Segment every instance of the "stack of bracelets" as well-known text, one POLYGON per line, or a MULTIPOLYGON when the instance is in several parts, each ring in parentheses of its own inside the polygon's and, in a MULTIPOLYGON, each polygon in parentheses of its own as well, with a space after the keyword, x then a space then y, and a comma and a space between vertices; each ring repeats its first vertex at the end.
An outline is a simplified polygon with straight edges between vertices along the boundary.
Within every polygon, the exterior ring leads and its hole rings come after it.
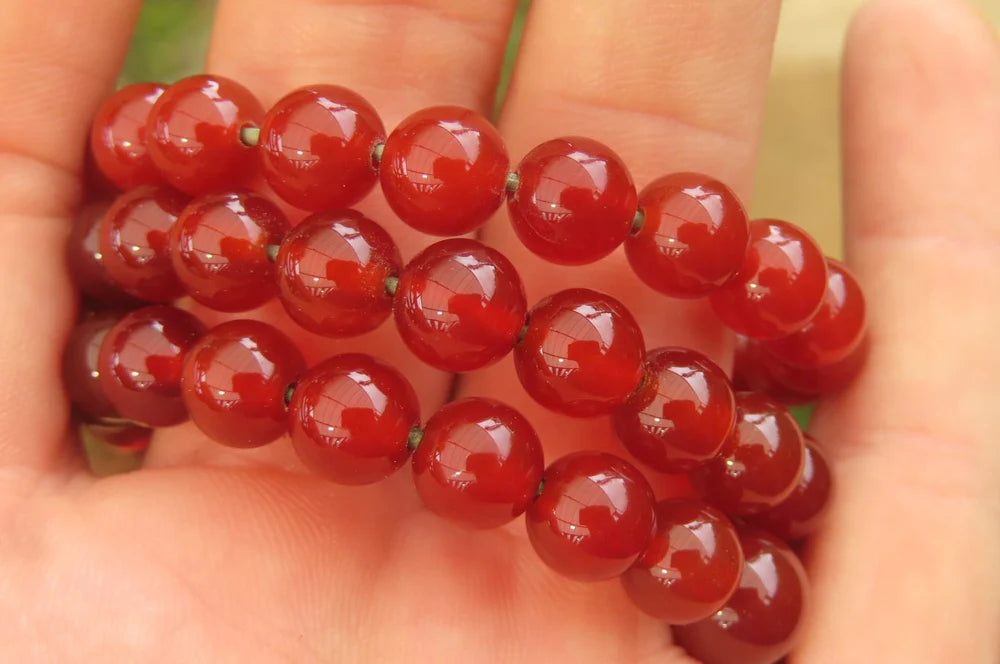
POLYGON ((104 104, 94 121, 90 151, 102 175, 123 193, 106 209, 85 208, 70 237, 69 266, 91 309, 71 335, 64 361, 65 381, 79 419, 119 427, 109 440, 126 446, 142 438, 141 432, 190 420, 216 442, 239 449, 262 446, 286 434, 304 465, 340 484, 369 484, 385 478, 411 458, 417 492, 430 511, 474 528, 498 527, 525 513, 528 538, 542 560, 557 572, 586 582, 618 577, 639 609, 673 626, 679 644, 705 663, 772 662, 788 653, 806 603, 807 580, 789 544, 814 531, 830 492, 830 476, 821 452, 782 404, 808 401, 846 386, 865 360, 864 298, 851 272, 823 254, 806 232, 781 220, 749 220, 738 198, 712 177, 689 173, 665 175, 637 193, 626 167, 609 147, 582 137, 553 139, 531 150, 513 171, 498 131, 476 112, 448 105, 420 110, 387 135, 372 105, 348 89, 324 84, 293 91, 267 112, 245 87, 222 77, 201 75, 167 86, 140 83, 120 90, 104 104), (446 404, 421 425, 416 394, 403 375, 370 355, 339 354, 309 368, 287 335, 258 320, 233 320, 208 330, 192 313, 168 304, 185 295, 214 310, 240 313, 277 297, 296 324, 321 335, 346 338, 371 331, 392 315, 406 345, 420 360, 448 372, 467 372, 492 364, 512 350, 518 378, 530 396, 551 410, 573 417, 610 416, 624 448, 654 472, 687 473, 703 499, 657 501, 643 473, 627 460, 602 452, 576 452, 544 466, 541 444, 530 423, 514 409, 494 399, 468 398, 446 404), (492 216, 505 199, 516 235, 531 251, 552 262, 576 266, 598 260, 623 243, 632 270, 650 287, 672 298, 707 297, 720 320, 739 335, 734 381, 707 357, 683 347, 645 349, 642 332, 630 312, 612 296, 576 288, 551 294, 529 309, 516 267, 501 253, 471 238, 443 239, 404 264, 392 238, 376 222, 351 209, 378 181, 391 209, 407 224, 430 235, 467 235, 492 216), (313 213, 292 228, 279 205, 245 187, 262 174, 272 191, 290 205, 313 213))

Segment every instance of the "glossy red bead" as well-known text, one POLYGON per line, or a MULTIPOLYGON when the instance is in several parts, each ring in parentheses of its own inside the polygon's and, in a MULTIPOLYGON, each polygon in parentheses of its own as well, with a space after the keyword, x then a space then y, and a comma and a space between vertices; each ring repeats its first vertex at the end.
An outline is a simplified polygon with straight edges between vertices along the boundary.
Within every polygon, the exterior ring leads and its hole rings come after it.
POLYGON ((720 609, 736 588, 743 568, 743 555, 735 527, 720 510, 701 503, 680 498, 656 503, 656 532, 643 554, 621 577, 624 588, 635 605, 650 616, 674 624, 687 624, 707 618, 720 609))
POLYGON ((770 363, 769 371, 774 381, 783 390, 794 393, 811 395, 813 400, 820 396, 836 393, 848 387, 862 371, 866 363, 870 344, 868 337, 864 334, 858 346, 844 358, 832 364, 811 368, 796 367, 785 364, 763 350, 770 363))
POLYGON ((106 267, 103 253, 100 248, 100 229, 109 207, 107 203, 93 203, 82 207, 74 221, 66 244, 66 258, 69 271, 75 285, 86 296, 103 305, 126 307, 139 306, 139 301, 125 292, 111 277, 106 267))
POLYGON ((623 242, 631 228, 637 208, 636 191, 630 175, 620 157, 605 145, 587 138, 570 137, 551 140, 538 146, 528 153, 517 167, 518 185, 507 201, 513 227, 521 241, 529 250, 551 262, 569 265, 577 265, 593 262, 607 255, 623 242))
POLYGON ((246 87, 228 78, 212 75, 197 75, 180 80, 167 88, 150 111, 147 127, 147 140, 149 155, 168 183, 186 193, 197 196, 242 186, 248 183, 257 171, 257 157, 254 150, 240 142, 241 128, 260 125, 264 112, 261 104, 246 87))
POLYGON ((493 363, 508 353, 514 346, 525 323, 527 307, 523 285, 516 270, 509 260, 499 252, 475 240, 456 238, 435 243, 416 256, 402 272, 395 292, 394 314, 402 338, 415 355, 434 367, 451 372, 471 371, 493 363))
POLYGON ((360 354, 345 354, 332 357, 307 371, 295 387, 289 407, 291 440, 298 456, 306 465, 337 483, 358 485, 373 483, 385 478, 403 465, 410 455, 408 436, 419 421, 419 406, 415 392, 407 380, 395 369, 369 356, 360 354))
POLYGON ((773 664, 792 651, 806 609, 808 598, 808 582, 802 564, 786 545, 769 535, 758 531, 740 531, 740 541, 745 561, 738 587, 722 608, 711 617, 693 624, 674 628, 675 639, 691 656, 704 664, 773 664))
POLYGON ((736 393, 737 412, 735 425, 730 438, 717 458, 697 470, 694 479, 700 485, 705 499, 732 515, 747 515, 762 512, 777 505, 793 492, 801 475, 805 456, 803 436, 794 418, 786 408, 774 400, 756 393, 736 393))
POLYGON ((189 200, 186 196, 165 186, 147 186, 134 189, 119 196, 108 211, 101 225, 99 244, 105 267, 110 275, 125 291, 139 299, 151 302, 170 302, 184 294, 183 287, 175 275, 170 256, 170 231, 189 200))
POLYGON ((639 386, 643 373, 644 343, 640 328, 624 305, 610 296, 587 289, 571 289, 558 292, 542 300, 530 311, 526 334, 515 348, 514 357, 517 374, 526 391, 537 401, 548 408, 573 416, 584 417, 610 413, 618 406, 639 386))
POLYGON ((434 513, 471 528, 491 528, 505 524, 524 512, 536 495, 543 470, 542 446, 532 426, 519 412, 500 402, 488 398, 475 397, 452 402, 439 409, 426 424, 412 460, 414 481, 422 501, 434 513))
POLYGON ((153 427, 165 427, 181 423, 187 419, 187 413, 181 396, 181 374, 186 353, 206 331, 204 325, 192 315, 184 311, 164 305, 154 305, 131 312, 125 316, 107 333, 101 346, 98 365, 102 390, 122 417, 153 427))
POLYGON ((294 343, 285 335, 268 324, 253 320, 236 320, 223 323, 210 330, 188 353, 181 381, 183 398, 191 420, 207 435, 215 441, 228 446, 246 448, 264 445, 285 434, 287 430, 285 391, 305 371, 305 361, 294 343))
POLYGON ((738 333, 756 339, 772 339, 792 334, 802 329, 819 309, 826 291, 827 275, 825 258, 816 242, 803 230, 787 222, 769 219, 761 219, 750 222, 750 241, 743 265, 733 278, 710 295, 711 306, 723 323, 738 333))
POLYGON ((121 316, 111 313, 101 313, 89 317, 80 322, 71 332, 64 351, 62 368, 63 382, 72 403, 77 410, 88 419, 118 418, 117 411, 105 395, 100 382, 99 355, 101 345, 106 335, 121 316))
POLYGON ((803 393, 784 387, 774 376, 773 368, 777 361, 768 354, 759 341, 749 339, 741 335, 736 336, 733 370, 733 383, 735 391, 756 391, 787 405, 802 405, 815 400, 815 395, 803 393))
POLYGON ((237 312, 256 308, 269 300, 278 292, 274 266, 269 258, 268 246, 280 244, 288 230, 288 223, 283 213, 274 203, 254 193, 222 193, 201 197, 190 203, 175 223, 172 235, 172 258, 175 271, 188 294, 197 301, 213 309, 228 312, 237 312))
POLYGON ((509 158, 500 134, 486 118, 471 110, 455 106, 438 106, 420 110, 403 120, 386 140, 379 170, 380 183, 387 202, 401 219, 413 228, 432 235, 460 235, 470 232, 485 222, 500 206, 504 197, 509 158))
POLYGON ((576 452, 558 459, 544 470, 542 491, 526 512, 526 524, 530 542, 541 559, 558 573, 583 581, 600 581, 620 575, 631 566, 646 548, 653 535, 655 525, 653 492, 642 474, 633 466, 621 458, 601 452, 576 452))
POLYGON ((282 98, 267 112, 261 125, 259 145, 263 173, 273 190, 284 200, 294 206, 313 211, 340 209, 351 206, 365 196, 376 183, 377 173, 372 157, 374 147, 385 141, 385 129, 377 113, 368 101, 353 91, 334 85, 313 85, 296 90, 282 98))
POLYGON ((703 296, 725 283, 742 265, 747 248, 749 235, 747 212, 733 191, 716 179, 698 173, 676 173, 657 178, 640 192, 637 204, 644 218, 640 229, 625 239, 625 252, 633 271, 650 287, 669 296, 689 298, 703 296))
POLYGON ((791 494, 774 508, 750 518, 751 523, 764 529, 787 541, 800 540, 812 534, 821 523, 825 514, 832 486, 832 478, 829 467, 822 452, 814 440, 806 434, 805 439, 805 459, 801 476, 797 485, 791 494))
POLYGON ((159 83, 138 83, 123 87, 106 100, 99 109, 92 125, 90 137, 91 152, 101 173, 118 189, 125 191, 144 185, 161 183, 163 177, 150 158, 147 148, 147 123, 151 108, 167 88, 159 83))
POLYGON ((614 413, 613 420, 618 438, 637 459, 658 471, 673 473, 685 472, 714 458, 719 452, 732 430, 735 419, 735 399, 731 385, 723 370, 706 357, 693 350, 667 347, 651 350, 646 355, 643 383, 614 413))

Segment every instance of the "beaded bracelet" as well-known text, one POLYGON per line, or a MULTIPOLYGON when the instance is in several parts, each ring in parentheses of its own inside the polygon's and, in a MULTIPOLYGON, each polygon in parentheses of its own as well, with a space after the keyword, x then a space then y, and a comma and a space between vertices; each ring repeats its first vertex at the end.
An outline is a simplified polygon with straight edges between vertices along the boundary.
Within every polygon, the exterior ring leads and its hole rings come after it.
POLYGON ((71 335, 64 361, 65 382, 78 414, 94 422, 124 420, 159 427, 191 420, 212 439, 234 448, 263 446, 287 433, 302 463, 337 483, 366 484, 382 480, 411 459, 418 494, 432 512, 474 528, 498 527, 525 513, 529 539, 543 561, 562 574, 588 582, 618 577, 639 609, 674 626, 679 643, 705 662, 772 662, 788 652, 802 611, 807 584, 801 565, 781 539, 798 540, 816 529, 830 489, 830 474, 821 453, 782 405, 843 388, 859 370, 866 354, 864 297, 854 277, 799 228, 779 220, 749 220, 739 199, 723 183, 703 175, 682 172, 658 178, 637 194, 625 165, 611 149, 588 138, 550 140, 530 151, 513 172, 500 134, 486 119, 467 109, 440 105, 413 113, 388 136, 373 107, 355 92, 327 84, 291 92, 266 113, 247 88, 219 76, 194 76, 171 85, 143 84, 123 88, 102 105, 93 125, 90 151, 104 178, 124 191, 108 209, 86 208, 70 237, 69 262, 79 287, 96 302, 138 308, 126 314, 99 313, 84 319, 71 335), (477 370, 512 352, 518 378, 530 396, 551 410, 573 417, 610 416, 624 448, 653 471, 688 474, 705 502, 677 498, 657 503, 643 474, 625 459, 599 452, 575 452, 543 467, 542 447, 533 428, 518 411, 494 399, 472 397, 444 405, 421 426, 416 392, 401 373, 367 354, 337 355, 309 368, 290 339, 266 322, 233 319, 208 331, 196 316, 167 304, 184 295, 219 312, 245 312, 277 296, 292 320, 312 332, 339 338, 364 334, 392 315, 406 345, 422 361, 450 373, 477 370), (671 297, 707 297, 722 322, 741 335, 735 369, 739 393, 719 366, 690 348, 645 349, 641 328, 621 301, 588 288, 558 291, 529 308, 517 269, 503 254, 474 239, 449 238, 427 247, 405 265, 391 236, 376 222, 349 208, 371 191, 377 180, 392 210, 408 225, 432 235, 460 235, 476 230, 506 199, 514 231, 529 250, 553 262, 575 266, 599 260, 623 243, 630 266, 647 285, 671 297), (292 228, 280 205, 246 188, 259 174, 285 203, 313 213, 292 228))

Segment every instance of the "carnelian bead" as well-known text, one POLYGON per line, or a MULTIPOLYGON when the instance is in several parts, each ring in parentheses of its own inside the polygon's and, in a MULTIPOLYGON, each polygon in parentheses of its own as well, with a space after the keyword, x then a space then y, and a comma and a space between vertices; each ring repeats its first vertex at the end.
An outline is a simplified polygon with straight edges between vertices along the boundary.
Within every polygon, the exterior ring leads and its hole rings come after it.
POLYGON ((407 380, 395 369, 364 354, 343 354, 329 359, 307 371, 295 388, 289 406, 291 439, 296 453, 305 464, 336 483, 357 485, 373 483, 385 478, 404 464, 410 455, 409 436, 419 419, 419 406, 415 392, 407 380))
POLYGON ((721 449, 732 429, 735 419, 735 401, 732 386, 722 369, 706 357, 695 351, 683 348, 657 348, 646 353, 643 383, 614 413, 613 420, 617 435, 626 448, 640 461, 661 472, 676 473, 688 471, 714 458, 721 449))
POLYGON ((112 278, 129 294, 149 302, 169 302, 184 294, 184 289, 175 275, 170 256, 170 231, 189 200, 185 196, 165 186, 148 186, 134 189, 118 197, 103 220, 100 232, 100 248, 105 267, 112 278))
POLYGON ((710 617, 696 623, 673 628, 675 639, 691 656, 704 664, 772 664, 788 654, 793 646, 808 602, 808 582, 801 562, 785 544, 764 532, 743 530, 739 535, 745 561, 738 587, 722 608, 710 617))
POLYGON ((266 323, 253 320, 236 320, 223 323, 210 330, 188 353, 181 381, 182 393, 190 418, 204 433, 217 442, 232 447, 248 448, 264 445, 285 434, 287 429, 285 391, 305 369, 304 359, 294 343, 285 335, 266 323))
POLYGON ((150 111, 147 127, 147 144, 150 157, 167 181, 176 188, 191 195, 203 195, 247 184, 256 171, 256 155, 239 138, 243 127, 258 126, 265 112, 259 102, 248 89, 231 79, 213 75, 197 75, 180 80, 167 88, 150 111))
POLYGON ((617 299, 588 289, 570 289, 553 294, 537 303, 529 314, 526 333, 515 348, 514 357, 517 374, 526 391, 537 401, 550 409, 577 417, 584 417, 610 413, 626 399, 638 386, 642 377, 644 344, 641 330, 629 311, 617 299))
POLYGON ((669 296, 690 298, 703 296, 726 282, 742 265, 748 242, 748 219, 746 211, 734 192, 718 180, 696 173, 676 173, 657 178, 639 193, 638 204, 644 220, 638 231, 631 234, 625 240, 626 255, 634 272, 650 287, 669 296))
POLYGON ((820 524, 825 514, 833 480, 829 468, 819 447, 811 437, 805 435, 805 459, 801 476, 798 483, 792 493, 774 508, 749 518, 751 523, 769 531, 787 541, 800 540, 812 534, 820 524))
POLYGON ((103 103, 93 121, 90 137, 91 152, 100 171, 116 188, 126 191, 142 185, 159 183, 164 179, 148 154, 146 138, 147 122, 152 107, 167 88, 159 83, 139 83, 124 87, 116 92, 103 103))
POLYGON ((637 207, 636 191, 630 175, 620 157, 605 145, 587 138, 567 137, 548 141, 531 150, 517 167, 518 185, 507 201, 512 225, 520 240, 529 250, 551 262, 569 265, 590 263, 607 255, 623 242, 632 225, 637 207))
POLYGON ((648 545, 655 528, 654 495, 647 481, 635 467, 619 457, 602 452, 577 452, 562 457, 547 467, 543 474, 544 485, 539 495, 526 511, 526 524, 530 542, 541 559, 559 573, 583 581, 600 581, 620 575, 631 566, 648 545))
POLYGON ((787 222, 761 218, 750 223, 750 241, 743 264, 733 278, 710 295, 711 306, 723 323, 738 333, 757 339, 771 339, 789 335, 801 330, 819 309, 825 293, 827 280, 826 262, 818 245, 805 231, 787 222))
POLYGON ((103 254, 100 248, 100 229, 109 207, 106 203, 93 203, 83 207, 75 219, 67 239, 66 258, 70 273, 74 283, 84 295, 103 305, 126 307, 139 306, 140 302, 125 292, 111 277, 107 270, 103 254))
POLYGON ((302 221, 285 237, 278 252, 276 264, 280 300, 291 318, 304 328, 318 334, 335 337, 356 336, 375 329, 388 317, 392 309, 392 298, 386 290, 386 279, 399 273, 402 263, 399 251, 389 234, 375 222, 353 210, 316 213, 302 221))
POLYGON ((103 339, 120 317, 112 313, 101 313, 82 320, 71 332, 64 351, 62 369, 63 381, 71 401, 78 411, 88 418, 106 419, 118 417, 118 413, 102 390, 100 382, 99 353, 103 339))
POLYGON ((377 176, 372 157, 374 147, 385 140, 385 129, 377 113, 368 101, 353 91, 334 85, 314 85, 295 90, 281 99, 267 112, 261 125, 259 147, 263 173, 271 187, 282 199, 296 207, 312 211, 328 210, 349 207, 365 196, 375 184, 377 176))
POLYGON ((189 294, 197 301, 213 309, 228 312, 238 312, 258 307, 272 298, 277 292, 274 265, 269 257, 269 246, 279 244, 287 232, 288 223, 283 213, 274 203, 254 193, 221 193, 198 198, 189 204, 175 223, 172 235, 172 258, 175 272, 189 294))
POLYGON ((418 493, 426 506, 434 513, 472 528, 491 528, 507 523, 524 512, 536 494, 543 471, 543 457, 541 444, 532 426, 518 411, 496 400, 475 397, 452 402, 439 409, 426 424, 412 460, 414 480, 418 493))
POLYGON ((719 456, 708 464, 697 469, 693 476, 708 501, 732 515, 747 515, 764 511, 777 505, 792 493, 800 479, 805 457, 803 436, 794 418, 786 408, 772 399, 756 393, 741 392, 736 395, 737 416, 733 432, 719 456))
POLYGON ((430 246, 413 259, 401 273, 395 296, 394 315, 402 338, 415 355, 434 367, 451 372, 469 371, 494 363, 513 348, 524 325, 527 307, 523 285, 516 270, 509 260, 499 252, 475 240, 456 238, 442 241, 430 246))
POLYGON ((102 389, 122 417, 153 427, 165 427, 180 423, 188 418, 181 395, 181 374, 186 353, 206 331, 204 325, 190 313, 166 305, 154 305, 131 312, 118 321, 106 335, 101 346, 98 365, 102 389))
POLYGON ((399 217, 413 228, 432 235, 460 235, 470 232, 485 222, 499 207, 503 199, 509 164, 509 158, 501 136, 489 121, 474 111, 456 106, 438 106, 420 110, 404 119, 386 140, 379 168, 379 178, 386 200, 399 217))
POLYGON ((812 400, 821 395, 826 395, 841 391, 851 384, 865 366, 869 350, 869 338, 864 334, 859 345, 844 358, 832 364, 818 367, 804 368, 787 365, 763 351, 770 361, 769 371, 775 382, 783 390, 801 394, 812 395, 812 400))
POLYGON ((636 562, 621 577, 624 588, 635 605, 650 616, 674 624, 686 624, 707 618, 718 610, 736 589, 743 566, 743 556, 735 527, 723 513, 713 507, 685 499, 675 499, 656 503, 656 531, 649 545, 636 562))

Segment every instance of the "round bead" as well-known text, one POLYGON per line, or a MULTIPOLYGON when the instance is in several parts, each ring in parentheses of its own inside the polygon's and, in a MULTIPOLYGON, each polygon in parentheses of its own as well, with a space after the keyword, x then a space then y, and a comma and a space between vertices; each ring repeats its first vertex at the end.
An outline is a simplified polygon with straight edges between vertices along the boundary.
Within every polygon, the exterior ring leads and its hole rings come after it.
POLYGON ((640 385, 644 352, 643 337, 638 324, 622 303, 607 295, 586 289, 571 289, 556 293, 540 301, 529 314, 526 334, 515 348, 514 357, 517 374, 526 391, 537 401, 548 408, 577 417, 584 417, 610 413, 640 385))
POLYGON ((100 385, 99 354, 101 345, 106 335, 119 318, 116 314, 104 313, 91 316, 80 322, 71 332, 64 351, 62 369, 63 381, 71 401, 78 411, 88 418, 104 419, 118 417, 117 411, 105 395, 100 385))
POLYGON ((820 524, 825 513, 831 489, 832 479, 828 465, 815 441, 806 434, 805 439, 805 458, 802 473, 798 483, 792 493, 784 500, 772 509, 750 518, 753 524, 769 531, 786 541, 800 540, 812 534, 820 524))
POLYGON ((645 377, 639 389, 632 393, 624 404, 615 410, 613 419, 616 432, 625 447, 640 461, 659 471, 673 473, 685 472, 714 458, 719 452, 732 430, 735 419, 735 399, 729 379, 721 369, 706 357, 695 351, 683 348, 661 348, 648 351, 645 361, 645 377))
POLYGON ((184 294, 184 289, 175 275, 170 256, 170 230, 188 202, 187 197, 167 187, 159 186, 147 186, 134 189, 119 196, 109 210, 101 225, 99 244, 105 267, 110 276, 129 294, 149 302, 170 302, 184 294))
POLYGON ((471 371, 493 363, 508 353, 514 346, 525 323, 527 306, 523 285, 515 268, 505 256, 475 240, 455 238, 439 242, 425 249, 408 264, 400 276, 395 296, 394 315, 402 338, 415 355, 436 368, 451 372, 471 371))
POLYGON ((820 395, 826 395, 841 391, 851 384, 865 366, 869 349, 868 336, 863 336, 858 346, 844 358, 832 364, 819 367, 807 368, 789 366, 775 359, 764 350, 764 354, 770 362, 769 371, 775 382, 783 391, 809 395, 813 401, 820 395))
POLYGON ((471 528, 490 528, 502 525, 523 513, 536 495, 543 469, 543 457, 541 443, 529 422, 513 408, 492 399, 468 398, 445 405, 432 416, 425 427, 412 461, 415 485, 424 504, 434 513, 471 528))
POLYGON ((385 141, 385 129, 377 113, 368 101, 353 91, 334 85, 313 85, 296 90, 281 99, 267 112, 262 123, 259 144, 263 172, 269 184, 282 199, 294 206, 311 211, 331 210, 349 207, 364 197, 374 186, 377 176, 372 157, 374 147, 385 141))
POLYGON ((379 170, 380 182, 387 202, 402 220, 413 228, 432 235, 462 235, 480 226, 499 208, 504 196, 509 159, 501 136, 489 121, 473 111, 458 106, 438 106, 420 110, 403 120, 386 140, 379 170))
POLYGON ((345 354, 333 357, 309 370, 295 387, 289 407, 291 440, 299 458, 308 466, 335 482, 354 485, 374 483, 388 476, 405 463, 410 454, 407 438, 419 420, 419 405, 413 388, 399 372, 367 355, 345 354))
POLYGON ((153 427, 165 427, 181 423, 187 419, 187 413, 181 396, 181 374, 186 353, 206 331, 204 325, 190 313, 168 306, 154 305, 131 312, 125 316, 108 331, 101 346, 98 365, 102 390, 122 417, 153 427))
POLYGON ((620 575, 631 566, 645 549, 653 534, 655 525, 653 492, 644 477, 634 466, 616 456, 599 452, 578 452, 563 456, 544 470, 542 491, 526 512, 526 523, 529 539, 540 558, 559 573, 583 581, 600 581, 620 575))
POLYGON ((255 308, 270 300, 277 292, 274 265, 269 258, 268 246, 280 244, 288 229, 288 222, 279 208, 267 199, 252 193, 222 193, 202 197, 189 204, 175 223, 172 235, 172 258, 175 271, 187 292, 197 301, 217 311, 238 312, 255 308))
POLYGON ((90 141, 91 152, 99 169, 108 181, 120 190, 126 191, 142 185, 155 184, 162 181, 162 176, 148 154, 146 141, 147 121, 152 107, 167 88, 159 83, 139 83, 124 87, 116 92, 102 104, 96 115, 91 128, 90 141))
POLYGON ((75 219, 68 238, 66 248, 66 260, 74 283, 83 294, 104 305, 127 307, 139 306, 139 302, 125 292, 111 277, 107 270, 103 254, 100 248, 100 228, 108 210, 108 204, 94 203, 84 207, 75 219))
POLYGON ((750 240, 743 266, 733 278, 710 295, 711 306, 724 324, 739 333, 752 338, 769 339, 790 335, 802 329, 819 309, 825 292, 827 279, 826 262, 818 245, 804 230, 786 222, 768 219, 761 219, 750 222, 750 240))
POLYGON ((707 500, 732 515, 747 515, 761 512, 777 505, 792 493, 800 478, 805 457, 803 436, 793 416, 785 407, 769 398, 756 393, 736 393, 737 416, 732 434, 718 457, 695 471, 694 479, 700 485, 707 500))
POLYGON ((242 85, 225 77, 210 75, 197 75, 180 80, 167 88, 150 111, 147 127, 148 152, 153 162, 172 186, 191 195, 203 195, 247 184, 256 171, 256 159, 250 148, 240 141, 241 128, 259 125, 264 113, 258 100, 242 85))
POLYGON ((815 396, 794 391, 781 385, 774 376, 773 368, 777 362, 768 354, 759 341, 749 339, 741 335, 736 335, 733 371, 733 388, 738 391, 755 391, 788 405, 802 405, 814 400, 815 396))
POLYGON ((305 369, 305 363, 300 352, 289 338, 268 324, 253 320, 234 320, 219 325, 209 331, 188 353, 181 381, 183 398, 191 419, 204 433, 217 442, 232 447, 248 448, 264 445, 285 434, 287 429, 285 391, 305 369))
POLYGON ((593 262, 607 255, 623 242, 632 225, 637 207, 636 192, 631 177, 619 156, 606 146, 594 140, 578 137, 553 139, 540 145, 527 154, 517 168, 518 186, 507 201, 512 225, 522 243, 531 251, 549 261, 561 264, 576 265, 593 262))
POLYGON ((691 656, 704 664, 773 664, 791 651, 807 605, 808 583, 802 564, 787 546, 771 536, 758 531, 742 531, 739 537, 745 560, 738 587, 722 608, 709 618, 693 624, 674 628, 675 639, 691 656))
POLYGON ((703 296, 726 282, 742 266, 748 243, 748 217, 742 203, 726 185, 710 177, 695 173, 676 173, 657 178, 639 193, 638 205, 644 217, 641 229, 625 238, 626 255, 634 272, 650 287, 669 296, 690 298, 703 296))
POLYGON ((736 589, 743 566, 743 556, 735 527, 723 513, 712 507, 683 498, 659 502, 656 506, 656 531, 649 545, 634 565, 621 576, 622 583, 631 600, 643 611, 653 617, 671 624, 687 624, 707 618, 717 611, 736 589))

